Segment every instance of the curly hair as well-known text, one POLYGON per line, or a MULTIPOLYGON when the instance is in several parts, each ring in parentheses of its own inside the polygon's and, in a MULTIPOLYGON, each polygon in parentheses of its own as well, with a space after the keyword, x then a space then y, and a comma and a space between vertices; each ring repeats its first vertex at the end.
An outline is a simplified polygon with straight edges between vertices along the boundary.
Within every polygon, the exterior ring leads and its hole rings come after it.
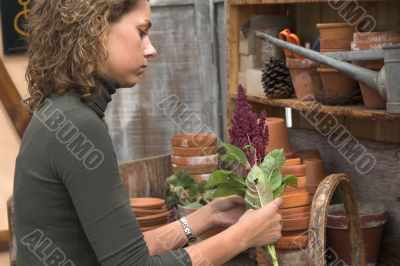
POLYGON ((26 73, 26 79, 28 83, 28 89, 30 96, 23 101, 31 112, 38 110, 46 98, 51 94, 62 94, 68 91, 79 91, 82 101, 87 101, 96 89, 96 83, 101 75, 98 62, 106 59, 106 43, 110 23, 117 22, 121 17, 135 8, 139 0, 36 0, 29 14, 29 22, 27 26, 28 34, 28 47, 29 61, 26 73))

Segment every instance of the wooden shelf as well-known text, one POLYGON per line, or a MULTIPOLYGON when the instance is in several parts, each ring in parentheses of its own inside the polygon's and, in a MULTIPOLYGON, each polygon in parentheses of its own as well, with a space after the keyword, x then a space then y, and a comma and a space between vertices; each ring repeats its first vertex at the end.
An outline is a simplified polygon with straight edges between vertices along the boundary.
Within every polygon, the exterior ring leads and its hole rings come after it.
MULTIPOLYGON (((247 5, 268 4, 286 4, 305 3, 326 3, 332 0, 228 0, 229 5, 247 5)), ((357 0, 360 2, 374 2, 379 1, 377 0, 357 0)), ((339 0, 344 2, 347 1, 349 2, 354 0, 339 0)), ((379 0, 380 3, 381 2, 390 1, 388 0, 379 0)))
MULTIPOLYGON (((341 116, 354 117, 354 118, 374 120, 393 121, 400 121, 400 115, 390 114, 383 110, 373 109, 369 109, 362 105, 346 106, 328 106, 317 103, 323 108, 320 110, 324 113, 341 116)), ((301 111, 306 111, 310 110, 310 107, 317 104, 314 102, 301 101, 297 99, 270 99, 264 96, 260 95, 255 95, 247 94, 247 100, 250 101, 277 107, 289 107, 301 111)), ((232 99, 236 99, 238 94, 234 93, 228 93, 228 97, 232 99)))

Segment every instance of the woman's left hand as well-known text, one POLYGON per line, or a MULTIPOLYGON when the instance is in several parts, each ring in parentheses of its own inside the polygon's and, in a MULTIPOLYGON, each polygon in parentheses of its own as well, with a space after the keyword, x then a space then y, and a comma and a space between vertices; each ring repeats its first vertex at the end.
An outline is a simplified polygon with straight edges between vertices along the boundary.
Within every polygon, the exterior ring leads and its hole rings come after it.
POLYGON ((237 195, 232 195, 232 196, 216 198, 209 204, 212 210, 213 221, 216 226, 226 226, 224 227, 230 226, 236 223, 246 210, 244 200, 241 196, 237 195))

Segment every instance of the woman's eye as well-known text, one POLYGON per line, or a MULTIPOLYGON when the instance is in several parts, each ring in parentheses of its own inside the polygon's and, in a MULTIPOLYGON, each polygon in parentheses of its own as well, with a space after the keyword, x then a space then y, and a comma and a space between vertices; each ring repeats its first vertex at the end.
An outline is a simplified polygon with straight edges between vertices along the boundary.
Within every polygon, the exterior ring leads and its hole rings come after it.
POLYGON ((141 39, 143 39, 147 34, 148 36, 148 33, 144 31, 139 29, 139 34, 141 39))

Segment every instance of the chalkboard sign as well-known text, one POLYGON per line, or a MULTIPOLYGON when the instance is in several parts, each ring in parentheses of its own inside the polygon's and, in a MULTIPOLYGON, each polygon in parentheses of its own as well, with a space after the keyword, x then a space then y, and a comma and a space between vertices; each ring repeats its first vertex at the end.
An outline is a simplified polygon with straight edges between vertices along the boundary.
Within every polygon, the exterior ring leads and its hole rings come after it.
POLYGON ((1 5, 2 27, 3 38, 4 52, 5 54, 24 53, 27 49, 27 45, 26 38, 27 34, 25 28, 29 14, 29 9, 31 5, 32 0, 1 0, 1 5))

